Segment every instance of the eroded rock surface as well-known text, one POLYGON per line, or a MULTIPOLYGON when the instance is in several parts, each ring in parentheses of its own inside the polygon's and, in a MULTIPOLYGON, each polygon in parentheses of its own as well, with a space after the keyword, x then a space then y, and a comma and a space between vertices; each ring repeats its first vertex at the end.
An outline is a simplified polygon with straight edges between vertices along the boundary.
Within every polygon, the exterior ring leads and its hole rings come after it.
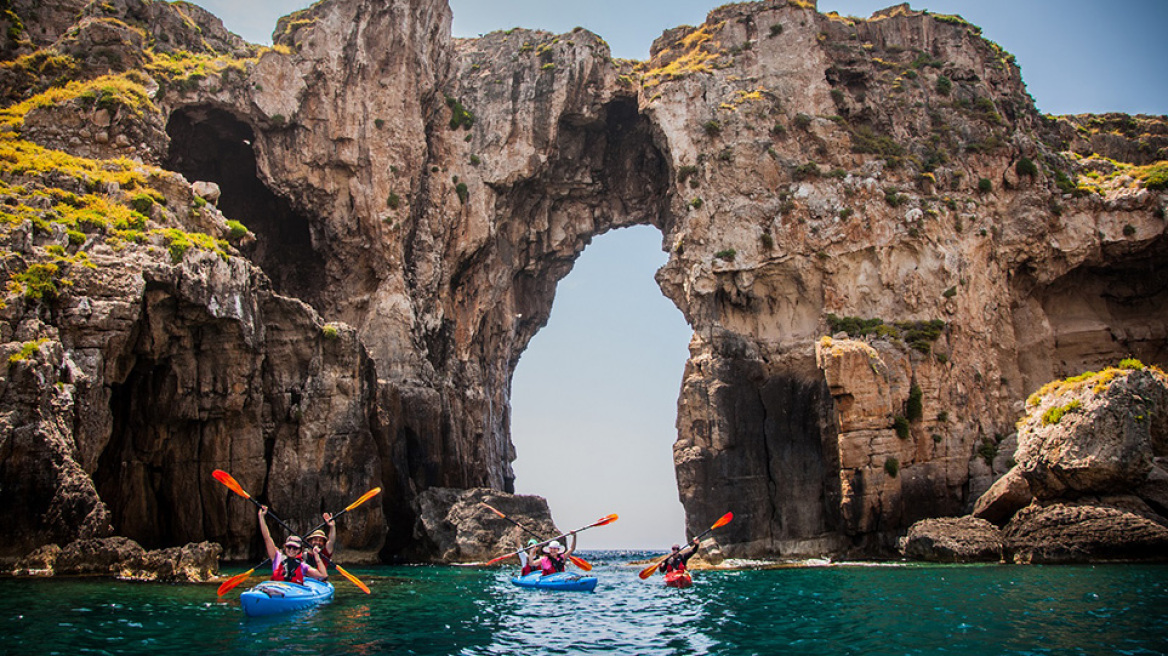
POLYGON ((420 546, 419 557, 450 563, 483 562, 521 548, 534 536, 541 541, 556 537, 560 533, 553 522, 545 499, 534 496, 508 494, 485 488, 463 490, 444 488, 432 488, 419 495, 419 517, 414 529, 416 539, 420 546), (485 503, 500 511, 513 521, 502 518, 483 505, 485 503))
POLYGON ((44 576, 97 575, 110 575, 125 579, 165 582, 207 582, 218 576, 221 546, 211 542, 192 543, 179 547, 147 551, 135 542, 126 538, 114 537, 110 538, 77 540, 62 547, 48 544, 16 562, 13 572, 18 575, 44 576))
POLYGON ((967 516, 959 518, 940 518, 923 520, 914 524, 908 532, 901 550, 906 557, 916 560, 940 562, 996 562, 1001 559, 1003 551, 1002 531, 985 520, 967 516))

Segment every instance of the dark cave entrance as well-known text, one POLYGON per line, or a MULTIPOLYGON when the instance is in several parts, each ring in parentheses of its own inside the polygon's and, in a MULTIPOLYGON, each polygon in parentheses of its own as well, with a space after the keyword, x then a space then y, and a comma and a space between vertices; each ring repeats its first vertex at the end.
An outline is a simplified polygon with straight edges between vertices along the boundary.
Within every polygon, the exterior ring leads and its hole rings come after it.
POLYGON ((323 279, 324 262, 314 249, 309 218, 295 209, 287 200, 274 194, 260 179, 253 145, 255 136, 251 127, 226 111, 217 108, 196 106, 180 109, 170 116, 167 127, 170 145, 165 167, 182 174, 190 181, 209 181, 219 185, 221 192, 218 207, 227 218, 241 222, 258 237, 247 254, 271 279, 277 292, 312 303, 317 298, 323 279))
POLYGON ((114 366, 123 374, 112 379, 109 386, 110 433, 92 477, 98 493, 109 509, 116 534, 133 539, 147 549, 164 548, 211 539, 233 549, 241 538, 223 532, 228 523, 222 502, 224 489, 208 477, 209 463, 222 461, 242 452, 261 453, 258 417, 264 400, 238 382, 257 377, 259 364, 238 322, 208 316, 204 308, 182 302, 163 286, 148 282, 142 317, 129 344, 114 366))
POLYGON ((1109 266, 1082 266, 1045 285, 1035 284, 1031 272, 1021 271, 1015 278, 1015 331, 1019 338, 1019 366, 1028 393, 1053 380, 1113 366, 1124 358, 1134 357, 1148 364, 1168 367, 1168 241, 1162 238, 1139 252, 1111 255, 1109 266))

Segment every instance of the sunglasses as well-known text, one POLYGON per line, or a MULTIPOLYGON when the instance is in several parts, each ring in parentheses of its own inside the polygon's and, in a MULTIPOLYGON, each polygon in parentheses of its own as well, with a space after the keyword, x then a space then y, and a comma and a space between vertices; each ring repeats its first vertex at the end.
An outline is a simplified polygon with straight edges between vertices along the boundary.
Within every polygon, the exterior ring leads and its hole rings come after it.
POLYGON ((299 545, 296 545, 286 544, 284 548, 293 551, 302 551, 303 547, 299 545))

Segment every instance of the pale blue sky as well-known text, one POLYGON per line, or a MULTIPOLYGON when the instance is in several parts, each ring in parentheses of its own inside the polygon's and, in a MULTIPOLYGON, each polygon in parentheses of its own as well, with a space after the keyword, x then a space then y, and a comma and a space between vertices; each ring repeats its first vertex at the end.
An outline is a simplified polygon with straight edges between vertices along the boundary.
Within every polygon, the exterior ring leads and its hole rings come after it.
MULTIPOLYGON (((662 548, 682 539, 683 522, 672 465, 676 404, 690 333, 679 311, 659 292, 652 275, 666 260, 657 230, 642 227, 609 233, 595 240, 559 287, 549 325, 537 335, 520 362, 513 384, 513 436, 520 459, 515 463, 518 491, 547 497, 558 525, 565 530, 582 526, 612 512, 620 513, 622 521, 581 534, 580 548, 662 548)), ((1168 0, 940 0, 912 3, 913 8, 960 14, 1015 56, 1040 111, 1058 114, 1115 111, 1156 114, 1168 113, 1168 37, 1168 0)), ((616 57, 644 59, 653 40, 669 27, 700 23, 721 0, 600 0, 564 2, 548 0, 452 0, 454 36, 467 37, 517 26, 563 33, 581 25, 604 37, 616 57)), ((278 17, 312 4, 309 0, 196 0, 223 20, 228 28, 253 42, 268 43, 278 17)), ((864 0, 819 0, 819 10, 865 17, 896 2, 864 0)))

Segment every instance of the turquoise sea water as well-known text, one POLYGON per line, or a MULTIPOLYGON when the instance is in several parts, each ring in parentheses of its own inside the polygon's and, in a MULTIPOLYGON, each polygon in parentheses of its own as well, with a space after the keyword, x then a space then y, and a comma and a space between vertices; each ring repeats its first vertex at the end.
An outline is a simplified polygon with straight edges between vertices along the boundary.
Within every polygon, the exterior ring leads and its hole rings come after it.
POLYGON ((152 654, 157 653, 332 654, 962 654, 1168 654, 1168 566, 839 566, 758 571, 696 572, 692 589, 665 589, 659 575, 642 582, 627 561, 639 555, 582 552, 593 562, 600 584, 594 593, 543 592, 512 587, 509 570, 435 566, 350 568, 374 590, 368 597, 336 574, 337 595, 334 603, 294 615, 249 620, 240 609, 237 589, 219 601, 213 585, 169 585, 132 583, 98 579, 0 579, 0 654, 152 654))

